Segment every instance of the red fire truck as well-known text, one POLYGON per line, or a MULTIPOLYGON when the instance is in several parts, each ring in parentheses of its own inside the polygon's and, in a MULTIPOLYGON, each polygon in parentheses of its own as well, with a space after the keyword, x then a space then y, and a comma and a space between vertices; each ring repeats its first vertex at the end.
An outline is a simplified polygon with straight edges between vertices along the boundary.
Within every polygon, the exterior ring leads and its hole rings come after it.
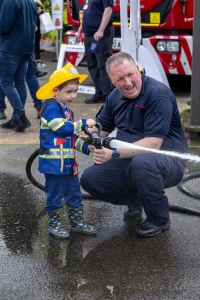
MULTIPOLYGON (((156 51, 166 74, 192 75, 192 60, 193 30, 193 14, 194 0, 140 0, 141 16, 142 38, 147 38, 156 51)), ((65 44, 75 44, 75 34, 80 24, 79 19, 79 11, 82 10, 83 4, 83 0, 66 0, 66 7, 68 24, 70 25, 70 29, 66 33, 65 44)), ((114 17, 115 35, 113 42, 113 51, 120 51, 121 47, 120 16, 120 0, 113 0, 114 17)), ((73 64, 77 65, 78 52, 66 52, 66 59, 73 64)), ((82 61, 78 64, 81 66, 87 66, 84 55, 82 61)), ((84 34, 82 34, 82 40, 84 40, 84 34)))

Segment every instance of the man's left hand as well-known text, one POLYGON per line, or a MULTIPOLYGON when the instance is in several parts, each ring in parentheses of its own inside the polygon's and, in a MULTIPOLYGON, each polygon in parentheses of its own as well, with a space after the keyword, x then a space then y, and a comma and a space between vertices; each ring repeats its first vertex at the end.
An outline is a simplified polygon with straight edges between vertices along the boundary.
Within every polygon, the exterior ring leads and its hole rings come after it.
POLYGON ((103 38, 104 34, 104 32, 100 30, 99 30, 94 34, 94 38, 97 42, 98 41, 103 38))

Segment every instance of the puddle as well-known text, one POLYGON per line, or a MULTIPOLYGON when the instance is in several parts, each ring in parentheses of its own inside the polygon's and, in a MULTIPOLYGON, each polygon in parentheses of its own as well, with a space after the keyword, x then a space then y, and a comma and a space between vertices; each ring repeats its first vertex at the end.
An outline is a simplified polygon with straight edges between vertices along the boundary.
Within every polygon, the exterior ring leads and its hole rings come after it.
MULTIPOLYGON (((48 234, 47 225, 47 216, 44 210, 45 200, 43 192, 32 186, 26 178, 5 173, 1 173, 0 178, 0 282, 3 300, 44 299, 52 300, 57 298, 65 300, 70 299, 78 300, 85 299, 96 299, 100 300, 113 299, 131 300, 158 299, 175 299, 178 290, 181 300, 185 299, 185 281, 190 282, 190 287, 197 279, 197 263, 199 255, 199 232, 197 224, 199 220, 192 217, 184 216, 180 214, 171 213, 172 226, 169 231, 155 238, 149 239, 139 239, 135 237, 135 231, 140 222, 123 221, 123 213, 126 206, 116 206, 96 201, 84 201, 84 209, 86 221, 98 227, 98 235, 88 236, 78 233, 71 233, 69 239, 59 240, 48 234)), ((175 188, 169 190, 169 195, 182 203, 184 195, 175 188)), ((61 217, 63 224, 67 227, 69 221, 64 207, 61 211, 61 217)), ((193 163, 188 166, 188 173, 198 170, 198 165, 193 163)), ((194 155, 199 155, 199 151, 194 151, 194 155)))

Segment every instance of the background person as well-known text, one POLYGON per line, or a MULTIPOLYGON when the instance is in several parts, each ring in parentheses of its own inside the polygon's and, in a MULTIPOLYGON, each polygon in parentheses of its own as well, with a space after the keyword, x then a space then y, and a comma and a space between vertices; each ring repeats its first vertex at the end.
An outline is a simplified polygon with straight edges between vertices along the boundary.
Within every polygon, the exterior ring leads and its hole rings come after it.
POLYGON ((85 35, 84 40, 85 50, 88 70, 93 81, 96 90, 95 95, 91 98, 84 101, 87 104, 97 103, 101 102, 104 103, 106 98, 110 93, 113 89, 113 86, 106 71, 105 66, 107 60, 112 54, 112 46, 114 35, 114 27, 112 24, 113 2, 112 0, 91 0, 89 1, 85 0, 83 7, 83 20, 80 26, 76 35, 76 41, 79 42, 81 33, 83 31, 85 35), (94 41, 98 42, 96 49, 93 53, 89 51, 90 46, 94 41))
POLYGON ((1 87, 8 99, 13 109, 12 117, 9 121, 1 125, 1 127, 13 129, 18 132, 21 132, 32 125, 25 115, 25 105, 27 94, 25 79, 29 60, 34 51, 35 32, 37 17, 37 9, 35 3, 31 0, 19 0, 15 1, 11 0, 7 0, 2 3, 0 14, 0 77, 1 87))
MULTIPOLYGON (((26 82, 28 86, 34 105, 35 108, 37 112, 37 117, 39 120, 40 116, 40 110, 42 105, 41 101, 37 99, 36 94, 36 93, 39 88, 39 82, 38 82, 36 74, 37 74, 41 75, 38 77, 41 77, 47 74, 47 72, 44 72, 38 71, 32 56, 31 56, 29 60, 28 67, 26 74, 26 82)), ((6 108, 5 95, 1 87, 0 88, 0 120, 7 119, 5 112, 6 108)), ((2 127, 8 129, 12 129, 9 127, 4 127, 0 125, 2 127)))
POLYGON ((37 30, 35 32, 35 49, 34 47, 35 53, 35 58, 36 64, 38 68, 43 68, 47 66, 42 62, 41 58, 40 49, 40 42, 41 38, 40 25, 40 20, 39 15, 43 13, 44 13, 42 3, 40 0, 34 0, 36 4, 37 8, 37 30))
MULTIPOLYGON (((108 60, 106 66, 111 80, 117 88, 109 95, 103 108, 97 116, 97 122, 102 123, 102 137, 106 136, 116 128, 118 129, 116 139, 148 148, 183 152, 187 152, 188 148, 183 130, 175 96, 167 86, 160 82, 145 75, 140 73, 139 68, 129 54, 123 52, 119 52, 112 55, 108 60)), ((139 213, 142 214, 142 206, 146 215, 146 219, 136 231, 137 236, 142 237, 149 237, 157 235, 166 230, 170 227, 169 209, 168 200, 166 195, 164 189, 177 185, 182 179, 184 172, 185 163, 183 160, 161 154, 149 153, 143 150, 117 149, 113 151, 106 148, 100 149, 93 149, 94 165, 85 170, 81 177, 81 184, 82 188, 96 198, 106 202, 118 205, 131 205, 135 210, 137 218, 139 213)))

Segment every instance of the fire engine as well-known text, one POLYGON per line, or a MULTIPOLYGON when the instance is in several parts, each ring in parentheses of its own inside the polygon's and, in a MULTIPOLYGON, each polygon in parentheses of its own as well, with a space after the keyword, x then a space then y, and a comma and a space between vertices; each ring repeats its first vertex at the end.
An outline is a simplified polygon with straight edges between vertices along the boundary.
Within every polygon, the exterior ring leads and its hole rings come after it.
MULTIPOLYGON (((140 0, 141 20, 142 38, 149 39, 150 43, 155 50, 160 60, 166 74, 192 75, 192 65, 193 25, 193 16, 194 0, 140 0)), ((83 7, 83 0, 66 0, 66 8, 68 24, 71 30, 67 30, 65 37, 65 43, 73 45, 75 44, 75 34, 80 24, 79 17, 79 13, 83 7)), ((120 51, 121 47, 121 37, 120 14, 120 0, 113 0, 113 9, 114 15, 113 20, 113 24, 115 28, 115 37, 113 40, 113 52, 120 51)), ((66 52, 66 60, 75 65, 86 66, 85 55, 82 56, 81 61, 78 58, 79 54, 75 52, 66 52)), ((84 39, 84 32, 81 37, 82 43, 84 39)), ((128 5, 128 15, 130 10, 128 5)))

